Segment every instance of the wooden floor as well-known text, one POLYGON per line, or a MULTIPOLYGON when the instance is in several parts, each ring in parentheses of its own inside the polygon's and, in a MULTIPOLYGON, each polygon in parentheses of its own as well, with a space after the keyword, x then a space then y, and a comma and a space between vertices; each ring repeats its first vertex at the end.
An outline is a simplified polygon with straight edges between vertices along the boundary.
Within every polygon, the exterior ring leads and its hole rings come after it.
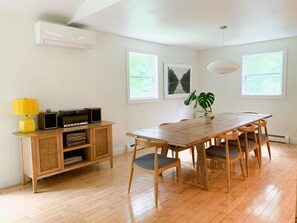
POLYGON ((296 183, 297 163, 297 145, 288 145, 273 143, 272 148, 272 160, 270 161, 265 147, 264 149, 262 169, 258 169, 255 157, 251 158, 250 176, 246 181, 242 181, 240 173, 239 165, 235 166, 234 171, 231 176, 231 192, 226 194, 226 187, 224 171, 222 168, 216 169, 214 174, 210 169, 210 191, 201 190, 201 182, 195 178, 194 170, 191 165, 191 156, 187 150, 181 154, 184 186, 183 194, 179 194, 174 169, 166 171, 160 179, 160 198, 159 207, 155 208, 153 184, 153 179, 151 175, 147 175, 136 171, 132 184, 131 195, 127 194, 131 154, 120 155, 114 158, 114 169, 109 169, 108 161, 103 163, 39 181, 37 194, 32 193, 31 183, 11 187, 0 190, 0 222, 31 222, 53 222, 58 223, 67 222, 167 222, 295 222, 296 183))

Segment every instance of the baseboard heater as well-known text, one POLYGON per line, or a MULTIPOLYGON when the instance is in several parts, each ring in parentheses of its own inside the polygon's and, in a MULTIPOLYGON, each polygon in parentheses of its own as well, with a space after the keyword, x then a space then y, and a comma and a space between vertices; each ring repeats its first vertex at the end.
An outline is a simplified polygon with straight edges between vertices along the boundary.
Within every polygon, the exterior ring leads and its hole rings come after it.
MULTIPOLYGON (((127 144, 126 147, 126 153, 130 153, 133 152, 135 144, 127 144)), ((142 147, 137 146, 136 150, 140 150, 144 148, 142 147)))
POLYGON ((277 135, 272 134, 268 134, 269 140, 275 142, 284 143, 289 144, 290 142, 290 138, 289 136, 277 135))

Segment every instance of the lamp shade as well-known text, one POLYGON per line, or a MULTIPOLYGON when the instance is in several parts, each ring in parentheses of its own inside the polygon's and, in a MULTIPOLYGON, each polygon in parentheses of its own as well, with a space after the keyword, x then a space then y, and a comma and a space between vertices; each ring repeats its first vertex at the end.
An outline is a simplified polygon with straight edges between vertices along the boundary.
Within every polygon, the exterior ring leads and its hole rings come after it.
POLYGON ((224 74, 231 73, 235 71, 239 68, 239 64, 236 63, 230 60, 225 60, 222 59, 214 61, 207 66, 207 69, 212 72, 220 74, 224 74))
POLYGON ((25 98, 23 99, 14 99, 13 102, 13 114, 16 115, 34 115, 39 113, 38 104, 38 100, 36 99, 31 99, 25 98))

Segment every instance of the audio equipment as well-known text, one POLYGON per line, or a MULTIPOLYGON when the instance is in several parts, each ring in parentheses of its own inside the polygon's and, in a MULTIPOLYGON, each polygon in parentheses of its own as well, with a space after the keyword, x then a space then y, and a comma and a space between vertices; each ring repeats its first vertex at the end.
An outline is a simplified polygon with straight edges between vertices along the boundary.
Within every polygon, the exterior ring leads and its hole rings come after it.
POLYGON ((38 124, 40 129, 45 129, 43 130, 52 129, 58 128, 57 113, 58 112, 40 112, 38 115, 38 124))
POLYGON ((58 122, 58 126, 61 127, 65 128, 66 127, 71 127, 76 126, 87 125, 88 123, 88 115, 85 109, 79 109, 77 110, 61 110, 59 111, 58 122))
POLYGON ((88 119, 89 123, 94 123, 101 122, 101 108, 85 108, 85 111, 86 109, 88 115, 88 119))

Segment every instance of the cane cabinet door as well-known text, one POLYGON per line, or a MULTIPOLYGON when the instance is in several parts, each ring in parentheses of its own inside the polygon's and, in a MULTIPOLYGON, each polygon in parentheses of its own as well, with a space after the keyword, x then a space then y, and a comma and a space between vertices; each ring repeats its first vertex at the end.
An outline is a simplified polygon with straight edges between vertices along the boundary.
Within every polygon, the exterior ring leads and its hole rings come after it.
POLYGON ((36 137, 36 162, 37 166, 38 176, 56 171, 58 171, 62 169, 61 156, 61 134, 52 134, 54 135, 42 136, 36 137))
POLYGON ((112 129, 111 125, 109 126, 104 126, 96 128, 93 129, 93 142, 94 154, 94 158, 95 160, 107 157, 110 157, 112 154, 112 129))

